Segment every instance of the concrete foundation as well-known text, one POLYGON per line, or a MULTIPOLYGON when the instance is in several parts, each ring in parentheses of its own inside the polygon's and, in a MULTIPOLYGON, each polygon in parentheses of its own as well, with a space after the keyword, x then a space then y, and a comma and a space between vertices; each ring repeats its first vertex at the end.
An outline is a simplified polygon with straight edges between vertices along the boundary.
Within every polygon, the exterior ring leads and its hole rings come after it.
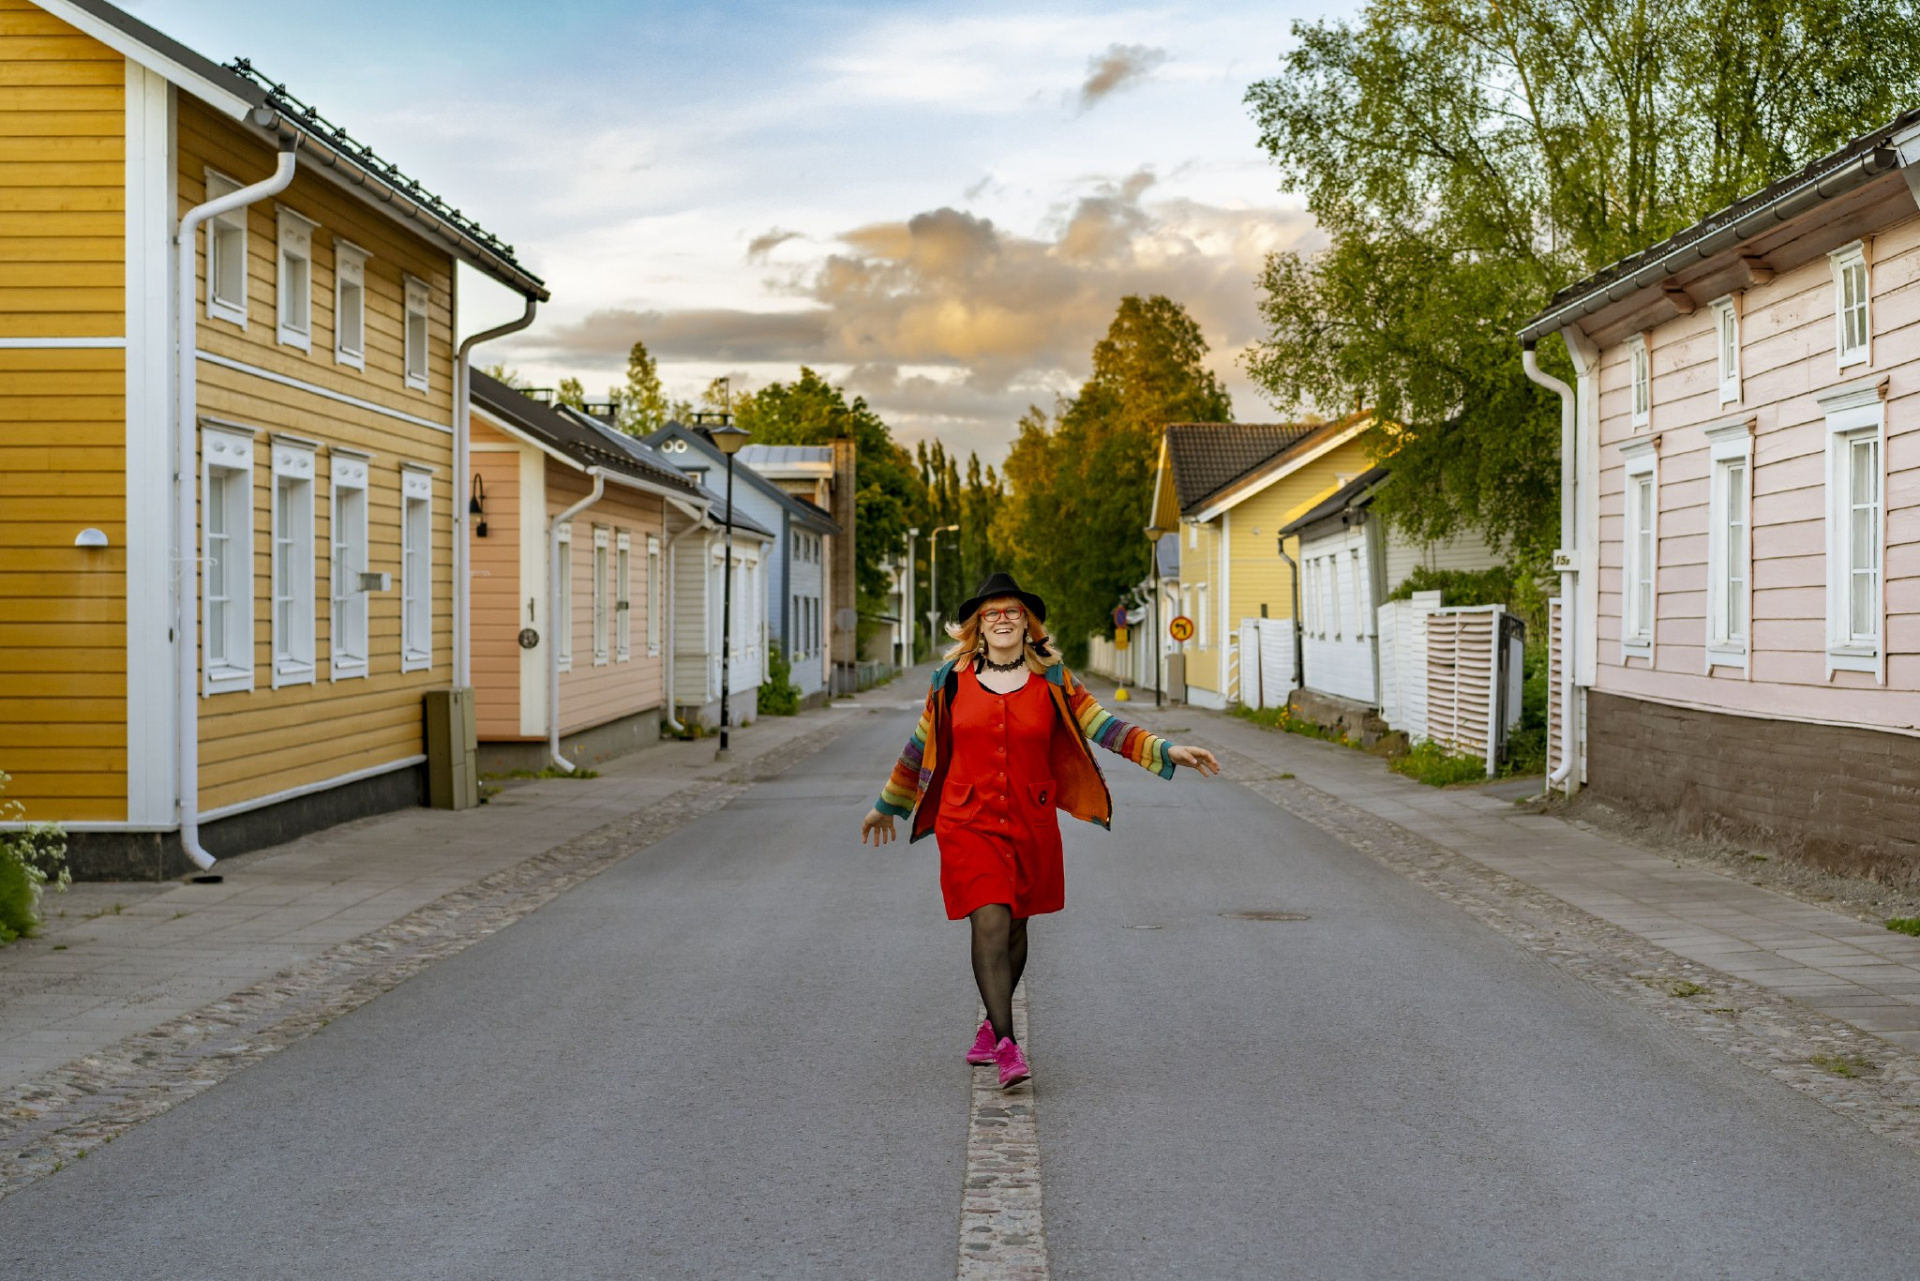
MULTIPOLYGON (((659 709, 651 709, 561 737, 562 754, 575 765, 589 767, 659 742, 661 734, 661 714, 659 709)), ((503 774, 518 770, 541 771, 551 764, 546 739, 527 741, 483 741, 478 744, 479 768, 482 774, 503 774)))
POLYGON ((1294 719, 1317 725, 1332 733, 1336 733, 1369 749, 1373 748, 1392 732, 1375 708, 1349 699, 1304 688, 1297 688, 1289 695, 1288 706, 1294 719))

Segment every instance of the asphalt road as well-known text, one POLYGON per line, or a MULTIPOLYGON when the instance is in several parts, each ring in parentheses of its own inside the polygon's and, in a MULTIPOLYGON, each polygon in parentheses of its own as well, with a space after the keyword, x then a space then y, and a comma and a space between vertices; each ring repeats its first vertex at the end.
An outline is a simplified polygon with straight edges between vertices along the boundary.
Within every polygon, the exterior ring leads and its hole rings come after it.
MULTIPOLYGON (((688 1277, 950 1278, 954 1275, 974 1008, 963 927, 942 919, 932 843, 862 849, 855 830, 913 716, 891 708, 823 754, 292 1047, 0 1203, 0 1276, 38 1279, 688 1277)), ((1157 781, 1114 758, 1115 832, 1068 824, 1068 911, 1035 923, 1030 1020, 1051 1273, 1063 1278, 1906 1278, 1920 1249, 1920 1160, 1644 1014, 1561 975, 1451 907, 1230 782, 1157 781), (1278 908, 1310 919, 1260 923, 1219 913, 1278 908)))

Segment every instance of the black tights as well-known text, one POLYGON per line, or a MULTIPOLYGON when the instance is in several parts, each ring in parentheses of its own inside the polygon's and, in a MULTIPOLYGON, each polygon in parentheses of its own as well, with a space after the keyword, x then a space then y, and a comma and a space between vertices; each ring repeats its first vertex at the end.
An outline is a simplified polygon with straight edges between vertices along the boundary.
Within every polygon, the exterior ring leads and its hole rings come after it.
POLYGON ((1012 996, 1024 971, 1028 953, 1028 918, 1014 918, 1008 905, 994 904, 980 907, 970 914, 972 946, 971 951, 974 976, 996 1040, 1013 1038, 1012 996))

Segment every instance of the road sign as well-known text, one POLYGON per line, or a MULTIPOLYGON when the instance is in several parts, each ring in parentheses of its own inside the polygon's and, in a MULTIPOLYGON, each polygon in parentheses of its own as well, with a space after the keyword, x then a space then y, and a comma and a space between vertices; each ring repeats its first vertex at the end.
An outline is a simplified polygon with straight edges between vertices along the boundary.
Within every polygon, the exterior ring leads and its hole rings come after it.
POLYGON ((1122 625, 1115 628, 1114 644, 1117 651, 1127 651, 1129 647, 1129 627, 1122 625))
POLYGON ((1127 610, 1122 606, 1118 606, 1114 609, 1112 617, 1115 628, 1121 628, 1126 626, 1128 621, 1127 610))
POLYGON ((1174 641, 1184 643, 1193 637, 1195 633, 1195 625, 1191 619, 1182 614, 1169 621, 1169 634, 1174 641))

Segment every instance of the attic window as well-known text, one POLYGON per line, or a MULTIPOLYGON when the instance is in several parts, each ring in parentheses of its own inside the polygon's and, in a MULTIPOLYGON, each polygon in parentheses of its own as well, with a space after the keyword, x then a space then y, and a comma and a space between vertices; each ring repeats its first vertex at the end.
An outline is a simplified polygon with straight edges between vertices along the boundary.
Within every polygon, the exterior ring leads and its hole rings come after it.
POLYGON ((409 388, 425 391, 429 388, 428 361, 429 329, 428 325, 430 293, 427 283, 410 275, 404 278, 405 298, 405 381, 409 388))
POLYGON ((1863 243, 1856 242, 1830 255, 1835 285, 1837 364, 1841 369, 1870 360, 1869 276, 1863 243))
POLYGON ((1650 344, 1648 336, 1643 333, 1634 336, 1628 340, 1631 368, 1631 423, 1635 428, 1646 427, 1650 421, 1650 344))
POLYGON ((278 324, 277 339, 279 343, 296 347, 303 351, 310 351, 312 304, 312 233, 317 224, 292 210, 282 207, 277 212, 278 271, 277 280, 278 324))
MULTIPOLYGON (((246 207, 220 214, 207 222, 207 314, 209 318, 224 320, 244 328, 246 324, 247 238, 246 207)), ((240 190, 242 183, 209 169, 206 173, 206 197, 210 201, 240 190)))
POLYGON ((335 362, 364 370, 365 348, 365 265, 370 255, 358 246, 336 237, 334 241, 335 257, 335 362))
POLYGON ((1740 319, 1736 296, 1730 295, 1714 301, 1711 305, 1715 326, 1718 373, 1721 404, 1730 403, 1741 399, 1741 352, 1740 319))

